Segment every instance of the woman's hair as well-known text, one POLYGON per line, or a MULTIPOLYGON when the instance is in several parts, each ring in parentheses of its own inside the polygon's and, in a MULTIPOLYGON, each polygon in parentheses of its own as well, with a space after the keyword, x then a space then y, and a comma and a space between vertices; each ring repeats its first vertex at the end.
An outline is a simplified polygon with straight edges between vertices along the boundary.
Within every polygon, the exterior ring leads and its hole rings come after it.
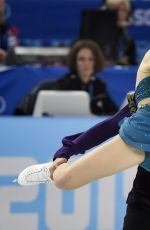
POLYGON ((126 6, 128 10, 128 12, 130 12, 132 7, 131 8, 131 4, 129 0, 106 0, 106 4, 109 9, 109 6, 113 5, 117 5, 116 6, 121 3, 124 3, 126 6))
POLYGON ((70 51, 67 57, 67 63, 69 68, 72 73, 77 73, 77 56, 80 50, 86 48, 90 50, 93 54, 95 61, 94 73, 102 71, 104 67, 104 57, 102 52, 99 46, 99 45, 94 42, 90 40, 80 40, 76 42, 75 42, 70 49, 70 51))

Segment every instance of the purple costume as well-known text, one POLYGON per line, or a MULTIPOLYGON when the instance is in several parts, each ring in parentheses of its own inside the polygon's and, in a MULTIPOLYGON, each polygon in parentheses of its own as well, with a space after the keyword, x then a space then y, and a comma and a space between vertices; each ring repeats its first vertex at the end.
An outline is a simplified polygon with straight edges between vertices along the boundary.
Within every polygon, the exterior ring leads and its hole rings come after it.
POLYGON ((131 115, 127 104, 124 108, 119 111, 113 116, 110 118, 106 119, 106 120, 95 125, 91 128, 84 132, 64 137, 62 141, 63 145, 55 154, 53 160, 57 158, 64 158, 69 159, 71 156, 76 155, 80 153, 82 154, 87 150, 100 144, 110 138, 118 134, 119 128, 120 128, 119 123, 124 117, 128 117, 131 115))

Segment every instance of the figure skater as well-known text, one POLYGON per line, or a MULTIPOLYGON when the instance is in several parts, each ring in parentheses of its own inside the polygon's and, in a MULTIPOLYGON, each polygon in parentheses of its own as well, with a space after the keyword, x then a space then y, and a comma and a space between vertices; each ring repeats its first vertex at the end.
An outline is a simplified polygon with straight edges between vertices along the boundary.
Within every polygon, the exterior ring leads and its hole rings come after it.
MULTIPOLYGON (((138 110, 131 116, 127 117, 123 120, 118 134, 118 128, 115 129, 116 121, 118 124, 118 116, 123 118, 129 112, 127 106, 119 112, 111 119, 100 124, 102 128, 106 123, 113 122, 114 129, 113 134, 116 135, 113 139, 91 151, 90 153, 77 160, 73 164, 66 163, 60 164, 54 159, 54 163, 49 163, 30 166, 20 173, 18 179, 18 183, 22 185, 32 185, 43 182, 50 182, 52 178, 55 185, 59 188, 67 190, 74 189, 82 186, 95 180, 106 177, 135 165, 139 164, 148 171, 150 171, 150 156, 149 158, 150 150, 150 91, 149 87, 150 81, 150 50, 145 55, 138 70, 137 75, 135 97, 138 110)), ((84 133, 79 135, 75 140, 80 139, 84 133)), ((108 131, 110 133, 110 137, 112 136, 112 131, 111 127, 108 131)), ((68 160, 65 158, 60 158, 64 162, 68 160)), ((97 133, 97 137, 102 135, 101 133, 97 133)), ((88 148, 91 143, 87 143, 88 148)), ((76 153, 75 144, 74 146, 73 146, 76 153)), ((83 152, 81 147, 80 152, 83 152)), ((103 132, 108 130, 102 130, 103 132)))

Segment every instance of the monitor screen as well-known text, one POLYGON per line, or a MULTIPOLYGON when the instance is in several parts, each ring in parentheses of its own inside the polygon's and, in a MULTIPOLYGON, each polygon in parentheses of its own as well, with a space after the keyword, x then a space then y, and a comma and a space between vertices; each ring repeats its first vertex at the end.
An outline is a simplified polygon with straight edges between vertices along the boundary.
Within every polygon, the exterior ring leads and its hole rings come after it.
POLYGON ((118 52, 118 36, 117 17, 117 13, 116 11, 104 10, 89 10, 85 9, 84 11, 83 9, 81 16, 80 35, 80 39, 89 39, 94 41, 98 43, 103 51, 104 55, 106 59, 111 60, 115 62, 117 60, 118 52))

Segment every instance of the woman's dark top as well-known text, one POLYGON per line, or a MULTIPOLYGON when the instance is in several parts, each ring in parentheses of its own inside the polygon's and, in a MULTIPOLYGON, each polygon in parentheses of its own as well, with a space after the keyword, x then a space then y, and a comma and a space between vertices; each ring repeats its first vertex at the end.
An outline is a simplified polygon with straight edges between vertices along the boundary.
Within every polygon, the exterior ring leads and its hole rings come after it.
POLYGON ((90 97, 91 103, 90 101, 91 112, 94 114, 99 115, 103 115, 108 114, 106 115, 111 115, 117 112, 118 109, 115 103, 112 99, 107 91, 106 85, 104 80, 103 79, 92 76, 90 81, 87 83, 82 82, 78 76, 74 74, 69 73, 64 76, 64 77, 59 79, 57 83, 57 89, 60 90, 79 90, 88 92, 90 97))

